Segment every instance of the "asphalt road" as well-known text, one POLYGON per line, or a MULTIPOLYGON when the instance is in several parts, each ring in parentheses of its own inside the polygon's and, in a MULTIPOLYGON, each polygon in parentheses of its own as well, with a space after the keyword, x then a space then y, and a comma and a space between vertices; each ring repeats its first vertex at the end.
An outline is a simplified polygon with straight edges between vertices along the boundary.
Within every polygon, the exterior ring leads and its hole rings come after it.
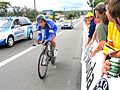
POLYGON ((51 66, 50 64, 46 79, 44 80, 40 80, 37 73, 37 66, 39 55, 42 50, 42 47, 40 46, 36 47, 32 47, 32 44, 36 42, 36 35, 35 35, 33 40, 29 41, 30 40, 23 40, 15 43, 14 47, 10 48, 2 47, 0 47, 0 90, 80 90, 81 86, 81 66, 80 62, 82 50, 82 22, 81 20, 77 20, 75 23, 74 29, 70 30, 60 30, 58 35, 56 38, 57 46, 59 50, 59 55, 58 53, 56 64, 56 68, 53 68, 52 64, 51 66), (26 53, 26 49, 28 50, 26 53), (22 54, 19 54, 21 53, 22 51, 22 54))

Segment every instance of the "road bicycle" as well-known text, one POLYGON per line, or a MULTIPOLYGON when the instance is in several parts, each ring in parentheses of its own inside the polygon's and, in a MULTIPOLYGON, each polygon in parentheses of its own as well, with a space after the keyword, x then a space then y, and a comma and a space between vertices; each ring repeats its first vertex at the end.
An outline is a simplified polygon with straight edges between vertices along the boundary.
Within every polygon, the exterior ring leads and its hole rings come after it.
POLYGON ((56 65, 55 64, 56 57, 54 57, 54 48, 51 44, 50 42, 45 42, 43 45, 42 43, 43 49, 39 57, 38 66, 38 74, 40 78, 40 79, 44 79, 46 76, 46 72, 47 74, 48 67, 50 63, 50 61, 52 65, 56 65), (44 63, 45 61, 45 65, 44 63))

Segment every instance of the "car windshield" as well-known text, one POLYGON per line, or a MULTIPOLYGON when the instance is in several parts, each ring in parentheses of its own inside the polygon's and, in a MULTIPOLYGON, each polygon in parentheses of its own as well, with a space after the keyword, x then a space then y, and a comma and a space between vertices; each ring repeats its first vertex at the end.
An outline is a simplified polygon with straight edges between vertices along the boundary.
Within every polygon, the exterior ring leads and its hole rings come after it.
POLYGON ((64 24, 72 24, 69 22, 64 22, 64 24))
POLYGON ((11 20, 0 20, 0 28, 6 28, 10 27, 10 26, 12 22, 11 20))

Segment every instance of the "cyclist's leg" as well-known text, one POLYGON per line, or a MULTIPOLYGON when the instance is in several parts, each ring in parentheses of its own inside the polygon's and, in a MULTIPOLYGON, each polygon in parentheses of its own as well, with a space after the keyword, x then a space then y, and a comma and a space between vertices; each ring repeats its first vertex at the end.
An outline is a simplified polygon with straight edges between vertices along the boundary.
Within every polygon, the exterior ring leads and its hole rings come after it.
POLYGON ((55 58, 58 54, 58 49, 56 48, 56 44, 55 40, 56 34, 58 30, 58 29, 57 27, 54 31, 54 32, 52 40, 52 44, 54 48, 54 56, 55 58))
POLYGON ((54 48, 56 47, 56 44, 54 40, 56 36, 53 34, 52 37, 51 42, 50 40, 51 43, 54 48))

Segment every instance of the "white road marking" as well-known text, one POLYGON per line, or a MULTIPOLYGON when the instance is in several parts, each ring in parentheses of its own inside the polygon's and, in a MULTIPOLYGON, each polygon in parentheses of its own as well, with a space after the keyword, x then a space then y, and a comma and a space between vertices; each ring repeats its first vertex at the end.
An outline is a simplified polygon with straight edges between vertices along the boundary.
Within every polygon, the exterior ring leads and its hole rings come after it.
POLYGON ((58 36, 65 32, 65 30, 62 31, 58 33, 57 32, 57 36, 58 36))
POLYGON ((21 56, 35 48, 36 47, 31 47, 27 49, 11 57, 1 62, 0 63, 0 67, 1 67, 12 61, 21 56))
MULTIPOLYGON (((19 57, 25 54, 30 51, 39 46, 39 45, 35 46, 34 48, 34 46, 27 49, 11 57, 1 62, 0 63, 0 67, 4 66, 5 65, 19 57)), ((57 36, 58 36, 65 32, 66 31, 62 31, 58 33, 57 36)))

